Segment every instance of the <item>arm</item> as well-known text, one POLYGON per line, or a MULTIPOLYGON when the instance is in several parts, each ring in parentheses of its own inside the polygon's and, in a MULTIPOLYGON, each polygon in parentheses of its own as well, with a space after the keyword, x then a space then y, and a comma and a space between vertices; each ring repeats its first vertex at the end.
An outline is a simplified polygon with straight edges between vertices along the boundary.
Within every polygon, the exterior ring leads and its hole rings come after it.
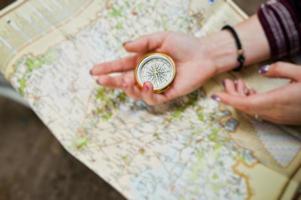
MULTIPOLYGON (((269 44, 262 27, 257 16, 256 15, 236 26, 235 28, 241 40, 243 46, 244 52, 246 59, 245 65, 253 64, 269 59, 271 54, 269 44)), ((227 31, 221 31, 206 38, 202 38, 201 41, 207 49, 207 50, 214 61, 218 73, 226 72, 233 69, 238 66, 237 57, 237 49, 232 35, 227 31)))
MULTIPOLYGON (((269 59, 269 58, 278 59, 289 56, 292 56, 300 52, 301 48, 301 2, 298 0, 278 0, 274 1, 269 1, 261 6, 261 7, 258 11, 258 15, 252 17, 248 20, 236 26, 235 29, 240 37, 245 51, 246 61, 246 65, 252 64, 269 59)), ((211 37, 213 41, 206 45, 212 49, 208 50, 213 54, 212 56, 217 59, 217 67, 219 72, 227 71, 231 69, 236 65, 235 60, 236 51, 233 39, 231 42, 231 36, 228 32, 228 36, 224 33, 218 33, 211 37)))
POLYGON ((271 51, 271 54, 274 59, 278 59, 289 56, 292 56, 300 52, 301 32, 300 22, 301 24, 301 4, 299 0, 277 0, 275 1, 269 1, 265 4, 262 5, 258 12, 259 19, 264 28, 264 31, 268 39, 271 51))
MULTIPOLYGON (((263 93, 258 93, 254 90, 250 90, 242 80, 238 80, 234 81, 230 80, 225 80, 224 83, 225 91, 213 95, 213 99, 232 106, 241 111, 248 114, 274 123, 290 125, 301 125, 301 106, 301 66, 288 63, 279 62, 271 65, 261 67, 258 74, 271 78, 281 78, 290 80, 290 83, 279 88, 263 93)), ((277 1, 270 1, 262 6, 258 13, 258 18, 263 28, 264 34, 267 36, 271 57, 277 59, 288 56, 292 56, 300 52, 301 6, 301 2, 298 0, 281 0, 277 1)))
MULTIPOLYGON (((91 71, 92 75, 97 76, 99 84, 109 87, 122 89, 131 97, 135 99, 142 99, 152 105, 160 104, 178 97, 183 96, 195 90, 204 84, 210 78, 220 73, 234 69, 238 65, 237 58, 237 51, 233 37, 228 31, 220 31, 216 33, 202 38, 196 38, 185 34, 165 32, 148 35, 136 40, 126 43, 123 48, 135 55, 115 61, 98 64, 91 71), (150 51, 159 51, 167 53, 175 59, 178 73, 172 86, 164 94, 152 94, 152 85, 146 83, 144 88, 137 88, 133 74, 138 56, 150 51), (110 73, 123 72, 118 76, 110 77, 110 73)), ((235 28, 241 40, 245 53, 246 60, 245 65, 255 64, 255 63, 266 60, 272 57, 277 57, 286 55, 289 51, 279 54, 276 52, 283 52, 281 49, 285 43, 284 37, 280 38, 276 37, 279 32, 268 31, 273 30, 276 22, 270 20, 270 17, 259 13, 265 13, 269 3, 263 6, 258 14, 239 24, 235 28), (272 37, 277 38, 277 46, 274 48, 275 43, 272 37), (264 20, 272 23, 265 24, 264 20)), ((272 2, 279 3, 281 0, 272 2)), ((296 47, 300 47, 298 42, 296 47)))
MULTIPOLYGON (((237 67, 237 51, 234 40, 231 34, 226 31, 218 31, 220 32, 202 38, 198 38, 185 34, 170 32, 156 33, 144 36, 139 39, 125 43, 124 47, 128 52, 135 53, 128 57, 117 60, 96 65, 91 71, 92 75, 97 77, 97 82, 102 85, 108 87, 121 89, 125 91, 127 95, 137 100, 142 99, 150 105, 154 105, 161 104, 181 96, 188 94, 202 86, 208 79, 219 73, 228 71, 237 67), (153 94, 151 83, 145 83, 145 87, 139 89, 136 85, 133 71, 137 63, 138 57, 150 51, 157 51, 166 53, 173 57, 176 63, 177 71, 177 75, 171 87, 162 94, 153 94), (117 76, 111 76, 111 74, 117 72, 121 74, 117 76)), ((255 16, 235 27, 242 41, 245 52, 246 60, 246 64, 252 64, 269 58, 270 54, 268 42, 260 25, 258 18, 255 16)))

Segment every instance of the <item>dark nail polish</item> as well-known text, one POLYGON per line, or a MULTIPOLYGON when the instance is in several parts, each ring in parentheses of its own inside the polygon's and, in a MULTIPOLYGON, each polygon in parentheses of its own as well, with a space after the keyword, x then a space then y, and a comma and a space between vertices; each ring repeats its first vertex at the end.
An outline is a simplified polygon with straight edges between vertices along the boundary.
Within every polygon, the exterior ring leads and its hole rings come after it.
POLYGON ((226 81, 224 80, 223 79, 222 84, 225 88, 226 84, 226 81))
POLYGON ((132 41, 127 41, 123 43, 123 47, 124 46, 132 41))
POLYGON ((211 98, 216 101, 219 102, 221 102, 221 98, 216 95, 212 95, 211 98))
POLYGON ((144 84, 143 87, 144 90, 147 91, 149 90, 149 88, 147 84, 144 84))
POLYGON ((269 65, 265 65, 265 66, 260 67, 258 71, 259 74, 266 74, 269 70, 269 65))
POLYGON ((102 84, 98 78, 97 81, 96 79, 97 84, 101 85, 102 84))
POLYGON ((90 75, 93 75, 93 71, 91 70, 89 71, 90 75))

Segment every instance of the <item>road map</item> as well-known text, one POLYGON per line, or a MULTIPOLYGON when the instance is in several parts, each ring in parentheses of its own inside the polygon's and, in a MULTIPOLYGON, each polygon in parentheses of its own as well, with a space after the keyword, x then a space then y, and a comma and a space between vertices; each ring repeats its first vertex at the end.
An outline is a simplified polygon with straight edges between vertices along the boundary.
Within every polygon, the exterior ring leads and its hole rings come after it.
MULTIPOLYGON (((128 199, 189 200, 198 199, 234 199, 291 199, 300 187, 301 141, 296 129, 255 121, 230 108, 219 104, 209 98, 212 92, 220 89, 220 76, 210 80, 204 87, 185 97, 176 100, 168 104, 154 107, 147 106, 144 102, 131 100, 121 91, 108 89, 97 85, 94 79, 88 73, 94 64, 119 58, 127 54, 122 47, 122 42, 150 33, 160 31, 180 31, 200 37, 219 29, 225 24, 236 24, 248 17, 231 1, 223 0, 103 0, 20 0, 0 13, 0 70, 13 86, 28 102, 34 111, 51 131, 66 150, 115 188, 128 199)), ((255 88, 263 82, 268 86, 282 84, 282 81, 267 82, 253 74, 246 81, 255 88)), ((248 71, 240 75, 253 73, 248 71)), ((231 73, 223 76, 233 76, 231 73)))

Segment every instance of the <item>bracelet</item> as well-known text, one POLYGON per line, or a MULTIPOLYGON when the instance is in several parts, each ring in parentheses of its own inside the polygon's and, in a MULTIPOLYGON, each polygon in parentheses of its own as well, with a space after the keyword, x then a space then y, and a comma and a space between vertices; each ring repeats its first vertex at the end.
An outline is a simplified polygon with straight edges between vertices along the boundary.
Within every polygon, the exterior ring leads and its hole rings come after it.
POLYGON ((244 52, 241 42, 241 41, 237 33, 233 27, 229 25, 227 25, 223 27, 222 30, 226 30, 230 32, 234 38, 236 45, 238 52, 237 50, 238 54, 237 60, 239 63, 239 64, 233 71, 237 72, 241 71, 242 67, 243 68, 246 58, 245 60, 244 52))

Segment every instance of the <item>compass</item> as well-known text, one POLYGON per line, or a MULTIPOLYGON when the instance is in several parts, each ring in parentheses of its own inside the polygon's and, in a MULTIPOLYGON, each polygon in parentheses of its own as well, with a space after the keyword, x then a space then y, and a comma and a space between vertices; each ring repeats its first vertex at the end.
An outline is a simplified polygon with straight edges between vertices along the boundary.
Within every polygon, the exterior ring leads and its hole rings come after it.
POLYGON ((176 73, 176 69, 175 64, 172 58, 169 56, 165 54, 161 53, 150 53, 152 54, 147 54, 138 64, 135 71, 135 75, 136 81, 141 88, 145 82, 151 82, 154 88, 154 92, 159 93, 161 93, 171 85, 175 77, 176 73))

